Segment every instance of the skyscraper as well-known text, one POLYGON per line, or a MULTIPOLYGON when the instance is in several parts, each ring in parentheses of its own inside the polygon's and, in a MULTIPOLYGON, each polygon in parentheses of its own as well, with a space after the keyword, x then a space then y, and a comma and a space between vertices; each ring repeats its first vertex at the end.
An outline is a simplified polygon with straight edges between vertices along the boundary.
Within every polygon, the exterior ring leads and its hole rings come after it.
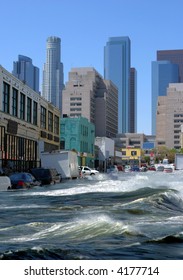
POLYGON ((104 79, 110 80, 117 86, 118 90, 118 133, 122 133, 129 132, 129 121, 130 99, 130 75, 131 53, 131 43, 129 37, 111 37, 104 48, 104 79))
POLYGON ((18 57, 18 61, 14 62, 13 63, 13 69, 12 74, 20 80, 26 84, 30 87, 35 91, 39 93, 39 68, 34 66, 32 63, 32 59, 26 56, 20 55, 18 57))
POLYGON ((43 75, 42 95, 45 99, 49 101, 54 105, 61 110, 62 90, 64 86, 63 83, 63 65, 61 62, 61 39, 57 37, 53 36, 47 38, 47 48, 46 63, 44 64, 43 75))
POLYGON ((152 135, 156 135, 156 116, 158 101, 158 97, 161 96, 166 96, 167 94, 167 90, 169 83, 177 83, 179 80, 179 68, 177 64, 174 64, 169 61, 153 61, 152 64, 152 114, 152 135))
POLYGON ((158 51, 157 52, 157 61, 167 60, 174 64, 177 64, 179 69, 179 78, 178 82, 183 83, 183 50, 160 50, 158 51))
POLYGON ((118 92, 117 88, 111 81, 105 80, 102 77, 94 68, 90 67, 82 67, 78 68, 72 68, 69 74, 69 80, 66 84, 65 88, 62 95, 62 111, 63 115, 71 117, 84 117, 88 119, 91 123, 95 124, 95 128, 96 136, 104 137, 103 136, 111 138, 116 136, 118 127, 118 92))
POLYGON ((129 113, 129 132, 132 133, 136 133, 137 131, 137 72, 135 68, 130 68, 130 92, 129 113))

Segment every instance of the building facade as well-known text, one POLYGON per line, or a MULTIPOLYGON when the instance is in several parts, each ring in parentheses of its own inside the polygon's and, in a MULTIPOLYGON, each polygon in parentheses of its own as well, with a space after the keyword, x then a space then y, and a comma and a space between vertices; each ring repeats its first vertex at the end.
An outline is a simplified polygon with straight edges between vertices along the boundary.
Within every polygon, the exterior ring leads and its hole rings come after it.
POLYGON ((60 135, 60 148, 64 150, 75 150, 78 154, 78 164, 81 166, 85 166, 94 167, 94 160, 95 152, 94 148, 95 138, 95 128, 94 124, 90 123, 87 119, 83 117, 78 117, 72 118, 64 117, 66 118, 61 118, 60 129, 61 134, 60 135))
POLYGON ((152 134, 155 135, 156 133, 156 119, 157 113, 156 115, 157 109, 158 97, 161 96, 166 96, 169 83, 177 83, 179 79, 179 69, 177 64, 174 64, 169 61, 153 61, 152 64, 152 96, 151 94, 152 100, 152 109, 151 113, 152 129, 152 134))
POLYGON ((60 125, 59 126, 60 115, 60 111, 50 103, 43 98, 36 92, 0 66, 0 164, 3 166, 8 163, 14 166, 15 169, 26 170, 36 165, 39 160, 39 155, 41 151, 50 151, 55 149, 59 149, 60 125))
POLYGON ((140 167, 141 159, 141 149, 139 148, 137 148, 129 146, 130 147, 124 148, 122 150, 122 165, 132 165, 130 166, 139 165, 140 167))
POLYGON ((67 83, 62 95, 62 110, 63 116, 66 115, 70 117, 78 117, 82 116, 88 119, 88 121, 94 124, 96 132, 96 136, 104 136, 113 137, 117 134, 118 112, 118 92, 116 86, 111 82, 103 79, 101 75, 92 67, 86 67, 84 68, 73 68, 69 73, 69 80, 67 83))
POLYGON ((62 103, 62 91, 64 87, 63 69, 63 65, 61 62, 61 39, 57 37, 53 36, 49 37, 48 37, 47 41, 46 54, 46 62, 44 65, 43 74, 42 95, 45 99, 61 110, 62 106, 61 101, 62 103))
POLYGON ((173 149, 171 148, 180 149, 181 147, 181 126, 183 123, 183 83, 176 83, 172 84, 169 84, 169 86, 167 90, 167 95, 158 97, 157 118, 156 142, 156 146, 165 146, 168 148, 173 149))
POLYGON ((115 151, 114 140, 110 138, 104 137, 96 137, 95 140, 96 151, 95 160, 95 166, 98 170, 102 172, 106 172, 108 167, 114 164, 115 158, 115 151))
POLYGON ((32 59, 26 56, 20 55, 18 57, 18 61, 14 62, 13 63, 13 69, 12 74, 24 83, 30 87, 35 91, 38 93, 39 93, 39 68, 34 66, 32 63, 32 59))
POLYGON ((104 79, 110 80, 117 86, 118 90, 118 133, 122 133, 129 132, 130 124, 129 125, 130 105, 130 78, 131 56, 131 43, 129 37, 111 37, 104 48, 104 79))

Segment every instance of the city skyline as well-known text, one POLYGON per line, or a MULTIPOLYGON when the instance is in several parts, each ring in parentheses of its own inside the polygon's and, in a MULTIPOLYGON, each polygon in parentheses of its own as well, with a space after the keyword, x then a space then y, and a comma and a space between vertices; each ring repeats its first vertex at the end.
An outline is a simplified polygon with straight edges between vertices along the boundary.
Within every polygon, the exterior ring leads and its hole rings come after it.
POLYGON ((104 73, 104 66, 103 49, 109 37, 124 36, 128 36, 131 41, 131 64, 137 71, 137 132, 142 133, 151 134, 151 62, 156 60, 156 54, 157 50, 170 50, 183 49, 183 37, 178 35, 182 33, 183 19, 181 13, 183 6, 182 0, 175 0, 174 3, 163 0, 157 3, 153 1, 138 0, 132 3, 128 1, 116 0, 104 2, 95 0, 91 1, 78 0, 77 3, 73 0, 63 1, 54 0, 54 6, 53 1, 45 0, 44 5, 38 1, 29 1, 18 0, 16 1, 8 1, 9 6, 7 10, 7 3, 1 3, 2 15, 2 21, 5 25, 1 30, 1 34, 2 42, 0 48, 0 64, 11 73, 14 65, 13 64, 19 54, 27 56, 31 58, 36 66, 40 69, 40 91, 41 86, 43 66, 45 62, 46 50, 45 45, 46 39, 50 36, 56 36, 61 38, 62 42, 62 48, 61 55, 64 68, 64 82, 68 81, 68 74, 71 68, 76 67, 94 67, 103 77, 104 73), (172 10, 177 12, 172 14, 172 10), (28 19, 33 17, 33 21, 28 19))

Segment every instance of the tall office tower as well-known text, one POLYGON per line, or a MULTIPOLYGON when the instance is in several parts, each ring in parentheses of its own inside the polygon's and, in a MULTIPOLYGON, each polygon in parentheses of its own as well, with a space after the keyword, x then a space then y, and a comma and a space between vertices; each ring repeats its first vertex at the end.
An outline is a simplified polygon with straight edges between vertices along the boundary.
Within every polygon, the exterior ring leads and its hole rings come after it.
POLYGON ((156 135, 156 114, 158 102, 158 97, 161 96, 166 96, 169 83, 177 83, 179 80, 179 69, 177 64, 174 64, 169 61, 153 61, 152 64, 152 97, 151 95, 152 101, 152 135, 156 135))
POLYGON ((130 71, 130 93, 129 114, 129 132, 132 133, 136 133, 137 131, 137 72, 135 68, 131 68, 130 71))
POLYGON ((115 137, 117 133, 118 125, 118 91, 116 86, 110 81, 104 80, 100 74, 92 67, 85 67, 83 68, 72 68, 69 74, 69 80, 66 84, 66 86, 62 94, 62 110, 63 116, 76 117, 84 117, 88 119, 91 123, 95 124, 95 131, 97 136, 115 137))
POLYGON ((129 132, 129 125, 130 103, 130 75, 131 53, 131 43, 129 37, 111 37, 104 48, 104 79, 110 80, 117 86, 118 90, 118 133, 122 133, 129 132))
POLYGON ((13 63, 13 69, 12 74, 20 80, 26 84, 35 91, 39 93, 39 68, 34 66, 32 63, 32 59, 26 56, 20 55, 18 57, 18 61, 14 62, 13 63))
POLYGON ((63 80, 63 65, 61 62, 61 39, 57 37, 53 36, 47 38, 47 50, 46 63, 44 64, 43 75, 42 95, 45 99, 49 101, 54 105, 61 110, 62 104, 61 106, 62 98, 62 91, 64 87, 63 80))
POLYGON ((181 135, 183 120, 183 83, 170 83, 167 89, 167 95, 165 96, 159 96, 158 98, 157 115, 157 126, 156 141, 156 145, 161 146, 165 146, 171 149, 174 148, 179 150, 182 146, 181 141, 182 143, 181 135))
POLYGON ((179 68, 179 80, 178 82, 182 83, 183 81, 183 50, 160 50, 162 51, 157 51, 157 61, 161 61, 164 60, 169 61, 174 64, 177 64, 179 68))

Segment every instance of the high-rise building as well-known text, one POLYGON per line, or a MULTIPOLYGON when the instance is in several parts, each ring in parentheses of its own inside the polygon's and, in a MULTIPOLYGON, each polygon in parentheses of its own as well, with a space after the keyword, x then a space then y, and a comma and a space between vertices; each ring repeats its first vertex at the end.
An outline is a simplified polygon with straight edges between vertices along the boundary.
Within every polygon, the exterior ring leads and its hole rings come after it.
POLYGON ((39 68, 34 66, 32 63, 32 59, 26 56, 20 55, 18 57, 18 61, 14 62, 13 63, 13 69, 12 74, 24 83, 30 87, 35 91, 39 93, 39 68))
POLYGON ((53 36, 47 38, 47 49, 46 62, 44 65, 43 76, 42 95, 45 99, 49 101, 54 105, 61 110, 62 91, 64 86, 63 83, 63 65, 61 62, 61 39, 57 37, 53 36))
POLYGON ((130 108, 130 75, 131 53, 131 43, 129 37, 111 37, 104 48, 104 79, 110 80, 117 86, 118 90, 118 133, 122 133, 129 132, 130 128, 129 122, 130 108))
POLYGON ((158 101, 158 97, 161 96, 166 96, 169 83, 177 83, 179 80, 179 69, 177 64, 174 64, 169 61, 153 61, 152 64, 152 113, 151 111, 152 115, 151 114, 152 120, 152 135, 156 135, 156 116, 158 101))
POLYGON ((137 72, 135 68, 130 68, 130 94, 129 109, 129 133, 136 133, 137 131, 137 72))
POLYGON ((88 119, 91 123, 95 124, 96 136, 104 136, 112 138, 116 135, 118 128, 118 91, 116 86, 110 81, 104 80, 100 74, 92 67, 85 67, 83 68, 72 68, 69 74, 69 80, 67 83, 62 95, 62 114, 71 117, 84 117, 88 119))
POLYGON ((165 96, 158 96, 157 117, 156 140, 156 145, 159 146, 165 146, 168 148, 173 149, 171 148, 180 149, 181 147, 181 127, 183 123, 183 83, 170 83, 167 89, 167 95, 165 96))
POLYGON ((183 81, 183 49, 179 50, 161 50, 157 51, 157 61, 167 60, 174 64, 177 64, 179 69, 179 78, 178 82, 182 83, 183 81))

